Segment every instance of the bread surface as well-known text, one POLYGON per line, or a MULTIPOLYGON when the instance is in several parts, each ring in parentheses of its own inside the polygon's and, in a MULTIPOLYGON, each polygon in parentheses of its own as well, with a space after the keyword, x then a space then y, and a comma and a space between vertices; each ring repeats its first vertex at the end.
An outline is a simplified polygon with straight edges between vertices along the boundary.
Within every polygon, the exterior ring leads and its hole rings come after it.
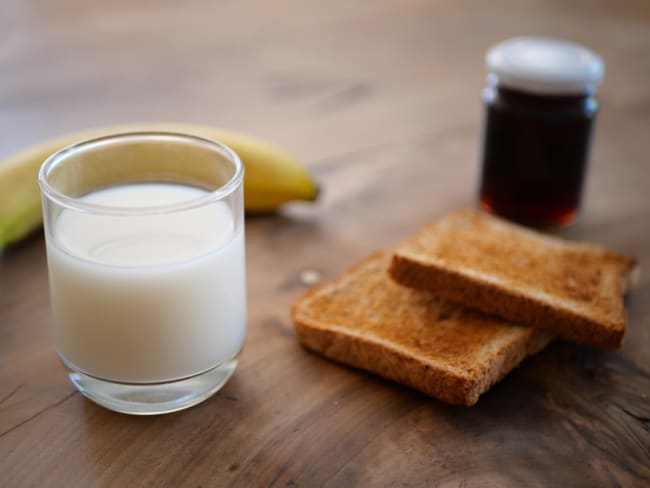
POLYGON ((635 259, 594 245, 572 242, 538 233, 478 211, 466 210, 455 212, 427 227, 397 249, 390 267, 390 275, 400 283, 413 288, 427 290, 444 299, 514 322, 547 330, 564 339, 605 349, 621 348, 627 321, 622 297, 636 264, 635 259))
POLYGON ((334 281, 308 291, 295 302, 292 309, 292 315, 299 340, 307 348, 336 361, 347 364, 412 387, 441 400, 454 404, 473 405, 484 392, 516 366, 527 356, 541 350, 552 338, 551 334, 530 328, 513 325, 443 301, 427 292, 410 289, 394 282, 387 273, 392 253, 384 252, 369 257, 334 281))

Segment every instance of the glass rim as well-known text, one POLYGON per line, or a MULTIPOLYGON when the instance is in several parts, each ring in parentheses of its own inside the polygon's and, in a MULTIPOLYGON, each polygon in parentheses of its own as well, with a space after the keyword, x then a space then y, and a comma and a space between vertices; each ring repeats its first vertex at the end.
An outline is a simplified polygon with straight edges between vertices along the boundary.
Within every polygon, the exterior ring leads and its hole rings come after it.
MULTIPOLYGON (((152 215, 170 213, 194 209, 223 199, 234 192, 243 183, 244 169, 243 163, 237 153, 225 144, 217 140, 191 134, 171 131, 135 131, 109 134, 103 136, 82 140, 67 146, 50 155, 41 165, 38 175, 38 181, 42 194, 54 202, 68 209, 106 215, 152 215), (154 205, 143 207, 114 206, 85 202, 79 197, 71 197, 55 189, 47 180, 50 170, 65 158, 82 151, 120 140, 136 140, 139 139, 161 139, 181 141, 201 145, 217 151, 227 158, 234 166, 235 171, 231 178, 218 188, 198 197, 170 204, 154 205)), ((174 182, 159 182, 172 184, 174 182)))

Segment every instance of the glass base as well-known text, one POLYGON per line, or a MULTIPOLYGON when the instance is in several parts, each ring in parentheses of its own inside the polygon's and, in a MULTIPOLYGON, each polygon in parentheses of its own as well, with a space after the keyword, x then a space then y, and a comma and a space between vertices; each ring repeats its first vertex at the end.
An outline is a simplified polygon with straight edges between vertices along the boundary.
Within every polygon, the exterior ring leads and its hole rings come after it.
POLYGON ((487 198, 483 196, 479 202, 481 209, 486 212, 497 215, 522 225, 538 229, 547 230, 566 228, 574 224, 578 215, 578 207, 567 207, 561 208, 557 207, 546 209, 536 209, 530 210, 523 207, 512 207, 496 205, 487 198))
POLYGON ((83 395, 98 404, 111 410, 122 413, 138 415, 154 415, 174 412, 188 408, 201 402, 213 395, 224 385, 233 373, 239 361, 235 358, 227 362, 222 363, 214 368, 189 378, 163 383, 145 384, 123 383, 113 382, 90 376, 76 369, 64 361, 69 377, 72 382, 83 395))

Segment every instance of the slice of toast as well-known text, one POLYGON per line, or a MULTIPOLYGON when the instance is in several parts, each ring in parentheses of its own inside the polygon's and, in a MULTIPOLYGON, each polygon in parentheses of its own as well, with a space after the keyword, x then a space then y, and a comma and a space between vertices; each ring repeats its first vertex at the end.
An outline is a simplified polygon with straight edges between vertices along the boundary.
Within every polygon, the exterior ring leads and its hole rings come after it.
POLYGON ((484 392, 516 366, 527 356, 541 350, 552 338, 551 334, 526 327, 517 326, 441 301, 429 293, 410 289, 394 282, 387 273, 391 260, 391 253, 386 252, 373 255, 348 271, 338 279, 308 291, 295 302, 291 311, 298 338, 305 347, 328 358, 368 371, 414 388, 439 399, 454 404, 473 405, 484 392))
POLYGON ((391 276, 400 283, 410 287, 427 290, 442 298, 514 322, 547 330, 564 339, 604 349, 621 348, 627 322, 622 295, 638 272, 635 259, 592 245, 572 242, 538 233, 478 211, 465 210, 452 213, 438 222, 425 228, 415 237, 397 248, 390 269, 391 276))

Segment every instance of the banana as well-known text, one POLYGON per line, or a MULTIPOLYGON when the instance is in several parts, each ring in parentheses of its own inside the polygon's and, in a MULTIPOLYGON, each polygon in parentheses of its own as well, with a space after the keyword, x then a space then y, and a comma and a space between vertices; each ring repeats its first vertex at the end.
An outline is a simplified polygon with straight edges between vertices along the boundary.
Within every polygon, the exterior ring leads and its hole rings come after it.
POLYGON ((7 245, 17 241, 42 224, 41 203, 37 177, 40 166, 48 156, 66 146, 83 140, 116 133, 144 131, 166 131, 192 134, 218 140, 233 149, 241 158, 245 166, 244 189, 246 211, 256 213, 272 212, 285 203, 292 201, 314 201, 318 194, 318 187, 307 171, 295 160, 282 150, 265 141, 243 134, 207 126, 176 124, 137 124, 114 126, 90 130, 52 139, 26 150, 13 154, 0 163, 0 250, 7 245))

